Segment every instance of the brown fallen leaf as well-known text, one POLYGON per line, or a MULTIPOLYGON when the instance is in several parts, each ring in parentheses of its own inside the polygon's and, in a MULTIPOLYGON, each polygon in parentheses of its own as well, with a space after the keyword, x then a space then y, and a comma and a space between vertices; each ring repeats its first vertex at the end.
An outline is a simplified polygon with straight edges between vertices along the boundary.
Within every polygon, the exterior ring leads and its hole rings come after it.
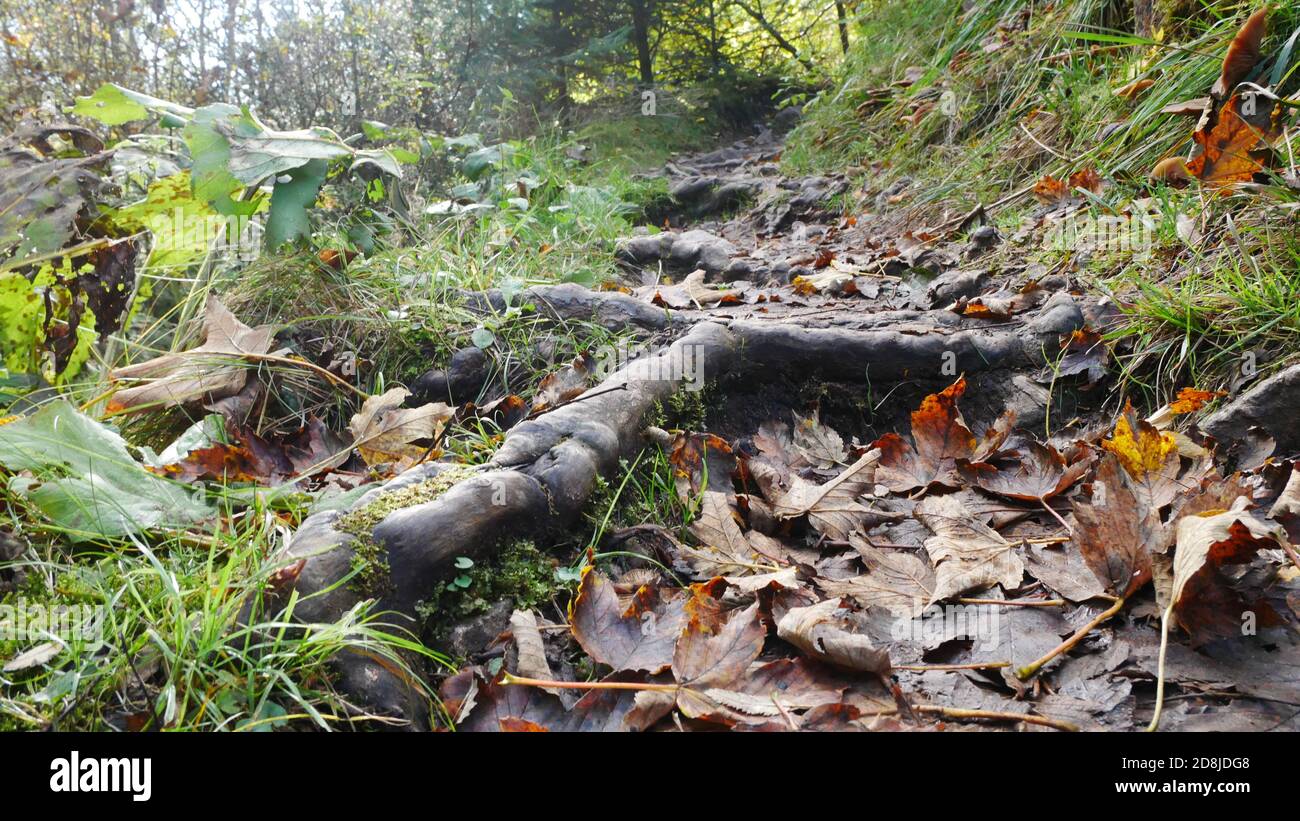
POLYGON ((925 548, 934 563, 936 580, 930 603, 960 595, 968 590, 999 584, 1008 591, 1019 586, 1023 578, 1024 564, 1013 545, 992 529, 975 519, 960 500, 951 495, 926 497, 917 505, 914 516, 935 534, 925 541, 925 548))
POLYGON ((702 308, 713 304, 738 301, 740 297, 739 293, 730 289, 716 289, 705 283, 706 271, 699 269, 689 274, 676 284, 670 285, 655 285, 637 289, 635 293, 637 297, 663 307, 678 309, 702 308))
POLYGON ((871 511, 856 500, 874 485, 876 468, 880 455, 878 451, 871 450, 829 482, 819 485, 795 475, 791 477, 791 489, 773 505, 773 512, 781 519, 793 519, 807 515, 810 526, 828 538, 842 541, 862 524, 871 511))
POLYGON ((1071 332, 1062 339, 1061 348, 1063 355, 1053 370, 1057 377, 1069 376, 1081 373, 1086 373, 1089 385, 1096 383, 1106 374, 1106 365, 1109 358, 1107 346, 1098 332, 1086 327, 1071 332))
POLYGON ((795 452, 802 455, 808 464, 818 469, 830 469, 843 463, 845 456, 845 447, 842 437, 835 431, 821 422, 819 410, 814 410, 810 416, 802 417, 795 412, 791 446, 795 452))
POLYGON ((305 427, 293 435, 276 437, 272 442, 259 436, 251 430, 237 427, 227 429, 227 435, 231 442, 193 449, 181 461, 150 469, 154 473, 182 482, 190 483, 198 481, 245 482, 275 486, 309 470, 316 472, 341 465, 350 456, 350 448, 327 430, 319 419, 310 416, 305 427))
POLYGON ((1016 454, 1020 458, 981 462, 957 461, 957 468, 962 478, 988 492, 1009 498, 1027 501, 1044 502, 1066 491, 1087 472, 1093 461, 1088 451, 1078 452, 1076 461, 1069 463, 1054 447, 1036 442, 1030 442, 1016 454))
POLYGON ((956 404, 966 389, 966 381, 962 377, 940 393, 927 396, 919 409, 911 414, 912 440, 911 445, 896 433, 885 434, 870 446, 881 451, 875 479, 893 492, 900 493, 937 484, 953 487, 960 486, 955 469, 957 459, 970 459, 976 450, 977 440, 962 419, 956 404))
POLYGON ((532 405, 532 413, 536 414, 555 407, 579 396, 586 391, 595 364, 590 352, 584 351, 569 364, 560 369, 549 374, 540 381, 532 405))
MULTIPOLYGON (((1286 542, 1286 533, 1279 524, 1261 521, 1239 508, 1216 514, 1184 517, 1177 525, 1171 606, 1178 623, 1190 634, 1195 645, 1216 638, 1224 638, 1241 635, 1246 613, 1258 610, 1258 604, 1245 601, 1222 574, 1223 566, 1248 563, 1261 549, 1276 549, 1286 542)), ((1238 508, 1244 507, 1246 500, 1242 500, 1238 508)))
POLYGON ((653 675, 671 666, 676 640, 686 622, 685 598, 644 586, 636 592, 631 607, 621 608, 617 591, 612 581, 589 565, 583 571, 578 593, 570 606, 569 617, 574 637, 592 659, 616 670, 641 670, 653 675))
POLYGON ((119 388, 108 402, 107 413, 113 414, 176 406, 199 400, 212 401, 235 395, 244 387, 249 373, 248 358, 267 355, 274 335, 274 327, 267 325, 251 328, 243 324, 214 296, 209 296, 205 305, 203 345, 188 351, 168 354, 143 362, 115 369, 109 373, 110 381, 140 380, 141 384, 119 388))
POLYGON ((689 528, 691 533, 700 543, 699 547, 681 547, 682 556, 693 569, 703 577, 752 574, 770 572, 779 568, 757 555, 742 531, 726 494, 716 491, 706 491, 702 494, 699 512, 689 528))
POLYGON ((668 443, 668 460, 673 469, 679 497, 685 502, 693 500, 703 489, 705 458, 710 449, 728 454, 732 452, 728 442, 715 434, 676 431, 668 443))
POLYGON ((935 571, 921 557, 906 551, 885 551, 874 548, 858 534, 851 534, 849 540, 869 571, 865 575, 844 579, 817 579, 818 586, 829 594, 836 596, 849 596, 864 607, 880 607, 900 618, 913 618, 920 614, 932 599, 935 586, 935 571))
POLYGON ((1034 196, 1042 204, 1055 207, 1068 204, 1079 199, 1078 189, 1095 194, 1101 193, 1103 184, 1102 179, 1095 169, 1088 167, 1075 172, 1064 179, 1059 179, 1050 175, 1045 175, 1036 182, 1033 191, 1034 196))
POLYGON ((1142 78, 1131 82, 1113 91, 1115 96, 1128 100, 1132 100, 1138 97, 1141 93, 1155 84, 1154 80, 1150 78, 1142 78))
POLYGON ((1107 454, 1101 461, 1091 483, 1084 485, 1084 496, 1072 502, 1076 523, 1072 537, 1089 568, 1110 593, 1120 598, 1127 598, 1152 579, 1152 554, 1163 550, 1167 536, 1158 513, 1140 499, 1115 454, 1107 454))
POLYGON ((354 445, 368 465, 392 462, 402 464, 413 462, 425 453, 426 447, 414 445, 417 441, 436 439, 444 426, 455 415, 455 409, 443 403, 429 403, 416 408, 401 407, 410 393, 406 388, 397 387, 366 400, 360 410, 352 418, 349 425, 354 445))
POLYGON ((1221 99, 1234 89, 1245 79, 1261 58, 1261 44, 1267 32, 1268 5, 1252 13, 1245 22, 1230 44, 1226 54, 1221 72, 1212 89, 1212 95, 1221 99))
POLYGON ((838 598, 832 598, 811 606, 791 608, 777 622, 777 635, 813 658, 852 671, 887 675, 892 668, 887 650, 875 647, 867 635, 853 631, 850 625, 836 614, 843 609, 838 598))

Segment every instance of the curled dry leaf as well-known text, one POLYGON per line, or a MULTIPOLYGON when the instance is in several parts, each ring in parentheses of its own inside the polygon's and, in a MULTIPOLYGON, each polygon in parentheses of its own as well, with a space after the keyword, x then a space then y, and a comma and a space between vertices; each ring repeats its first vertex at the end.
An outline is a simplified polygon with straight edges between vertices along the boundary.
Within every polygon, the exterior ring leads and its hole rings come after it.
POLYGON ((417 441, 435 439, 454 414, 455 409, 443 403, 431 403, 415 408, 401 407, 410 393, 404 388, 398 387, 367 399, 358 413, 353 415, 349 427, 354 439, 354 445, 367 464, 412 461, 422 456, 427 448, 414 445, 417 441))
POLYGON ((936 535, 925 541, 925 548, 934 563, 936 579, 935 588, 930 599, 932 603, 992 584, 999 584, 1008 590, 1018 587, 1023 579, 1024 565, 1014 546, 995 531, 977 520, 955 495, 929 497, 921 501, 915 509, 915 516, 936 535))
POLYGON ((837 598, 832 598, 811 606, 791 608, 779 619, 777 625, 777 636, 814 658, 848 670, 886 675, 891 667, 888 651, 874 646, 867 635, 854 632, 846 620, 838 616, 837 612, 843 609, 837 598))
POLYGON ((1272 522, 1262 522, 1243 510, 1245 499, 1239 501, 1237 510, 1186 517, 1178 522, 1173 569, 1172 607, 1179 624, 1192 636, 1194 643, 1240 635, 1246 611, 1258 611, 1259 604, 1244 601, 1220 570, 1226 565, 1247 563, 1262 549, 1276 549, 1286 542, 1287 536, 1281 526, 1272 522))
POLYGON ((204 344, 189 351, 169 354, 111 371, 108 377, 114 382, 141 380, 139 384, 117 390, 108 403, 107 412, 113 414, 175 406, 199 400, 211 401, 235 395, 244 387, 249 373, 248 358, 269 354, 274 330, 268 325, 251 328, 243 324, 214 295, 209 297, 204 307, 204 344))
POLYGON ((1152 579, 1152 554, 1164 550, 1165 531, 1157 512, 1140 499, 1127 474, 1114 454, 1107 454, 1101 461, 1094 479, 1084 487, 1084 497, 1073 502, 1076 524, 1072 537, 1089 568, 1106 589, 1119 598, 1127 598, 1152 579))
POLYGON ((1063 355, 1053 370, 1055 375, 1059 377, 1070 376, 1081 373, 1086 374, 1090 386, 1105 376, 1108 357, 1108 350, 1099 332, 1086 327, 1078 329, 1063 337, 1061 346, 1063 355))
POLYGON ((1268 6, 1255 12, 1247 19, 1230 44, 1226 53, 1220 76, 1212 88, 1212 95, 1221 99, 1236 87, 1239 83, 1243 82, 1261 58, 1261 44, 1267 32, 1268 6))

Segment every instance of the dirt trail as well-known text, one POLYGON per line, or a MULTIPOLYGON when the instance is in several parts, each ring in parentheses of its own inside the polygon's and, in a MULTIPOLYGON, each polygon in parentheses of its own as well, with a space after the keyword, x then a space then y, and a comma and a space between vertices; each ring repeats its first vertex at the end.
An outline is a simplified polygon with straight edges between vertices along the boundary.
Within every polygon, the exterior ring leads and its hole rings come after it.
MULTIPOLYGON (((904 229, 881 217, 844 218, 835 206, 849 189, 846 179, 832 177, 784 178, 779 171, 780 137, 764 128, 757 135, 716 151, 675 159, 660 172, 668 178, 676 207, 653 216, 672 230, 639 233, 618 243, 629 292, 591 291, 572 284, 530 288, 523 297, 553 317, 591 319, 634 334, 647 344, 641 356, 613 364, 584 398, 511 428, 491 461, 426 501, 390 511, 364 540, 339 529, 338 511, 308 518, 286 550, 307 562, 296 585, 305 598, 295 615, 306 621, 331 621, 369 595, 381 595, 380 607, 415 619, 416 605, 444 581, 450 561, 458 556, 481 556, 506 540, 562 530, 578 520, 600 477, 615 477, 621 460, 643 448, 645 417, 677 391, 708 390, 710 430, 733 442, 754 436, 761 424, 819 404, 822 422, 861 445, 889 432, 908 433, 908 414, 927 396, 966 376, 962 415, 978 437, 1008 409, 1020 427, 1044 434, 1048 420, 1092 420, 1076 389, 1052 390, 1060 378, 1084 379, 1092 361, 1062 348, 1072 333, 1099 321, 1097 303, 1074 293, 1066 275, 1004 264, 996 276, 980 263, 999 239, 992 230, 975 231, 967 244, 904 229), (342 583, 360 557, 384 569, 384 585, 368 591, 342 583)), ((423 706, 406 682, 372 659, 358 655, 340 659, 344 688, 375 709, 423 721, 423 706)), ((1081 607, 1069 614, 1014 607, 1007 641, 1022 637, 1028 652, 1048 647, 1094 613, 1081 607)), ((362 498, 359 509, 392 490, 428 483, 450 465, 422 464, 362 498)), ((475 296, 484 309, 501 304, 499 293, 475 296)), ((887 211, 893 192, 879 195, 875 211, 887 211)), ((1129 689, 1115 684, 1116 704, 1129 689)), ((1040 568, 1061 558, 1039 556, 1040 568)), ((943 693, 962 683, 944 680, 943 693)))

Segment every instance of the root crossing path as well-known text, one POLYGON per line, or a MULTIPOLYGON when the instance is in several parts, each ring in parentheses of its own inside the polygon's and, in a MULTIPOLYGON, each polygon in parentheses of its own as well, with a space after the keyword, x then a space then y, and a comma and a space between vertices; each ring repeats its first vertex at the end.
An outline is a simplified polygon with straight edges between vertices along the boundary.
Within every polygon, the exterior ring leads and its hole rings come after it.
MULTIPOLYGON (((482 557, 509 540, 561 530, 576 523, 601 477, 614 478, 621 461, 642 449, 646 415, 676 392, 705 388, 728 409, 723 434, 747 435, 773 407, 796 407, 800 392, 813 383, 870 400, 876 433, 906 428, 906 414, 920 397, 965 376, 969 385, 962 408, 975 431, 1009 408, 1022 426, 1040 428, 1053 400, 1051 387, 1064 342, 1088 323, 1086 302, 1070 293, 1066 279, 1040 270, 996 276, 980 263, 999 240, 991 229, 975 231, 967 243, 902 229, 868 213, 857 220, 840 213, 850 184, 840 177, 786 178, 779 171, 780 137, 763 128, 758 135, 709 153, 675 159, 658 172, 668 178, 674 206, 653 217, 668 230, 646 229, 619 242, 617 254, 627 277, 624 291, 594 291, 572 284, 533 287, 521 297, 552 318, 594 320, 611 329, 632 330, 645 344, 642 355, 614 367, 582 397, 510 429, 494 458, 473 470, 443 462, 421 464, 365 495, 352 510, 382 510, 364 533, 343 526, 349 512, 324 512, 308 518, 286 548, 289 561, 303 560, 295 618, 305 622, 333 621, 369 597, 414 628, 417 604, 445 582, 455 557, 482 557)), ((428 714, 411 683, 369 655, 355 654, 337 660, 342 687, 368 708, 423 724, 428 714)), ((499 292, 470 294, 470 302, 486 311, 502 305, 499 292)), ((888 189, 865 206, 887 212, 892 194, 888 189)))

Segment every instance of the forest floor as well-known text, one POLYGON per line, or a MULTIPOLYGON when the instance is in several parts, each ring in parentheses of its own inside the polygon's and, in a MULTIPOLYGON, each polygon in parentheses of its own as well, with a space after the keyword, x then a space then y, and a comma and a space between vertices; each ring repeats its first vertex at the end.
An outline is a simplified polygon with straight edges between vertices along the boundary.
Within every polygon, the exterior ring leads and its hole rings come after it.
MULTIPOLYGON (((1102 335, 1123 320, 1112 301, 1081 286, 1071 266, 1028 263, 1025 249, 1082 204, 1071 196, 1031 209, 1015 237, 1004 237, 977 212, 934 226, 842 216, 844 198, 861 197, 842 176, 783 177, 779 138, 765 127, 757 135, 707 153, 678 157, 664 167, 675 205, 653 216, 671 230, 639 233, 618 243, 627 287, 595 292, 571 285, 533 287, 522 297, 557 319, 585 316, 630 333, 616 350, 596 351, 558 374, 554 405, 508 431, 499 450, 477 473, 384 514, 372 537, 387 548, 391 606, 409 612, 455 557, 486 558, 481 546, 522 538, 551 542, 595 503, 605 517, 589 546, 572 603, 519 609, 508 597, 452 628, 453 652, 471 664, 440 685, 445 717, 460 730, 705 728, 770 729, 1139 729, 1153 718, 1163 614, 1175 634, 1164 670, 1163 730, 1267 730, 1300 728, 1300 647, 1294 628, 1298 566, 1283 527, 1294 529, 1295 482, 1290 464, 1227 448, 1173 431, 1171 422, 1206 399, 1141 417, 1100 386, 1111 363, 1102 335), (1189 576, 1168 559, 1175 540, 1182 554, 1206 551, 1189 576), (655 514, 637 523, 624 493, 655 514), (1244 514, 1258 506, 1271 520, 1244 514)), ((298 587, 307 592, 334 584, 347 562, 320 569, 346 540, 328 512, 306 522, 288 553, 308 559, 298 587)), ((390 710, 409 712, 408 690, 366 659, 357 659, 347 678, 390 710)), ((388 487, 404 489, 444 472, 435 462, 402 475, 388 487)), ((906 186, 876 193, 881 206, 906 186)), ((1277 417, 1254 421, 1283 430, 1277 417)))

